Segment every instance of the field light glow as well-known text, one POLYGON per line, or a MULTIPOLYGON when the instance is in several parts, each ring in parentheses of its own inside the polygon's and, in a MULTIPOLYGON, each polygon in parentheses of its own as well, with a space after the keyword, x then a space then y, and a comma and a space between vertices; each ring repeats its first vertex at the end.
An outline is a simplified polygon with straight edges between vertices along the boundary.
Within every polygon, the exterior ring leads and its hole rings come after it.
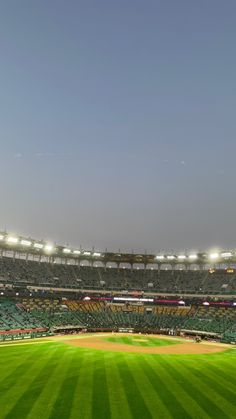
POLYGON ((44 246, 44 250, 47 252, 52 252, 53 250, 53 246, 49 244, 48 244, 44 246))
POLYGON ((34 243, 34 248, 41 249, 43 248, 43 244, 41 243, 34 243))
POLYGON ((18 238, 17 237, 13 237, 11 236, 7 238, 7 242, 13 244, 19 243, 18 242, 18 238))
POLYGON ((80 250, 75 250, 74 249, 73 254, 75 254, 77 255, 81 253, 80 250))
POLYGON ((196 260, 198 258, 197 254, 190 254, 189 257, 189 259, 194 260, 196 260))
POLYGON ((64 248, 63 250, 63 254, 64 253, 68 254, 71 253, 71 249, 67 248, 64 248))
POLYGON ((219 253, 211 253, 209 256, 211 260, 214 260, 218 258, 219 257, 219 253))
POLYGON ((230 252, 223 252, 225 253, 221 253, 221 257, 226 258, 233 256, 232 255, 232 253, 230 252))
POLYGON ((23 240, 25 239, 21 240, 20 244, 21 242, 21 245, 26 246, 31 246, 32 242, 28 240, 23 240))

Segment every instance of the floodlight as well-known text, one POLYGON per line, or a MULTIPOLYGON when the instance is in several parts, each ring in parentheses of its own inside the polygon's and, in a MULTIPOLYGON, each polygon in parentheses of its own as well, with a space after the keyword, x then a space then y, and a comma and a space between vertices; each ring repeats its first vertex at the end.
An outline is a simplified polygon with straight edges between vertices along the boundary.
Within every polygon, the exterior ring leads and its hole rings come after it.
POLYGON ((186 257, 185 255, 179 255, 178 258, 179 260, 183 260, 187 258, 186 257))
POLYGON ((80 254, 82 252, 79 250, 75 250, 74 249, 73 254, 80 254))
POLYGON ((194 260, 198 258, 197 254, 190 254, 189 257, 189 259, 194 260))
POLYGON ((63 254, 64 253, 68 254, 71 253, 71 249, 67 248, 64 248, 63 250, 63 254))
POLYGON ((209 256, 211 260, 214 260, 218 258, 219 257, 219 253, 211 253, 209 256))
POLYGON ((88 251, 85 251, 83 254, 83 255, 88 256, 92 253, 88 251))
POLYGON ((0 240, 3 240, 4 239, 4 235, 0 235, 0 240))
POLYGON ((12 244, 16 244, 18 242, 18 238, 16 237, 11 236, 7 237, 7 242, 12 244))
POLYGON ((49 244, 47 244, 44 246, 44 250, 47 252, 52 252, 53 250, 53 246, 49 244))
POLYGON ((173 255, 169 255, 168 254, 167 259, 172 260, 176 259, 175 258, 175 256, 173 255))
POLYGON ((101 255, 101 253, 95 252, 93 254, 94 257, 100 257, 101 255))
POLYGON ((22 239, 20 243, 22 244, 20 245, 27 246, 31 246, 32 242, 31 241, 22 239))
POLYGON ((162 260, 164 259, 164 255, 159 255, 155 257, 157 258, 155 259, 162 260))
POLYGON ((41 243, 34 243, 34 248, 41 249, 42 249, 44 245, 41 243))
POLYGON ((232 253, 230 252, 223 252, 225 253, 221 253, 221 257, 226 258, 228 258, 232 256, 232 253))

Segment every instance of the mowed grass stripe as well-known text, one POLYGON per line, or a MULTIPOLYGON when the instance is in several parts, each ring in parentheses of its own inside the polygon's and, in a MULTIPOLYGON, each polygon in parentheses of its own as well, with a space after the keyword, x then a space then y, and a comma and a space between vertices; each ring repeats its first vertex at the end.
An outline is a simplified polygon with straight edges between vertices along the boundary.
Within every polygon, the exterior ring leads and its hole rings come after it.
POLYGON ((55 355, 57 348, 55 347, 51 352, 50 350, 50 355, 41 360, 40 353, 37 360, 27 369, 27 365, 25 365, 25 373, 20 376, 15 376, 15 382, 12 386, 8 391, 4 392, 3 396, 0 401, 2 418, 25 419, 30 409, 30 398, 26 398, 24 394, 32 389, 33 394, 31 394, 33 398, 36 398, 38 394, 39 388, 44 384, 44 380, 48 375, 56 366, 55 355), (34 384, 37 389, 34 393, 34 384), (43 383, 39 382, 42 378, 43 383))
POLYGON ((231 407, 235 409, 235 414, 236 416, 236 407, 235 398, 236 394, 235 391, 230 390, 230 384, 229 382, 222 379, 220 375, 218 376, 211 372, 209 367, 207 366, 206 368, 199 370, 199 369, 196 364, 192 367, 192 372, 199 378, 203 380, 205 384, 209 386, 212 390, 213 389, 232 405, 233 406, 231 407))
POLYGON ((192 387, 191 381, 186 380, 185 375, 181 374, 180 371, 175 368, 176 364, 173 358, 169 363, 166 357, 163 361, 160 356, 159 358, 153 356, 153 359, 146 360, 151 364, 157 369, 158 373, 165 379, 166 374, 168 376, 167 381, 169 384, 171 389, 184 405, 191 417, 200 418, 210 418, 209 411, 211 411, 211 407, 210 400, 201 393, 196 391, 196 389, 192 387))
POLYGON ((111 419, 121 419, 121 411, 122 415, 125 419, 131 419, 133 418, 126 395, 117 365, 118 358, 112 353, 107 353, 105 359, 105 364, 107 381, 109 396, 109 400, 111 408, 111 419))
POLYGON ((14 355, 13 359, 8 355, 6 359, 4 350, 4 355, 0 353, 1 360, 0 367, 1 372, 0 377, 0 396, 2 391, 5 391, 13 385, 14 385, 16 376, 19 376, 25 373, 26 365, 30 365, 34 359, 40 352, 39 348, 34 347, 33 350, 21 352, 21 351, 14 355), (8 368, 14 366, 14 369, 8 368))
MULTIPOLYGON (((27 373, 28 369, 33 367, 35 361, 39 359, 41 352, 39 348, 34 348, 34 350, 29 353, 25 358, 21 351, 18 352, 18 362, 15 364, 14 360, 9 360, 1 366, 0 387, 0 395, 3 395, 10 389, 14 386, 16 382, 16 378, 20 377, 27 373)), ((6 358, 2 357, 3 361, 6 358)))
MULTIPOLYGON (((189 400, 186 396, 184 393, 184 402, 180 401, 176 396, 180 390, 181 393, 181 388, 176 388, 175 383, 171 381, 167 374, 163 374, 164 370, 160 370, 160 366, 158 363, 156 364, 151 356, 148 356, 140 358, 139 363, 149 380, 152 384, 159 398, 167 411, 169 416, 172 417, 181 419, 184 418, 186 419, 191 417, 186 406, 189 402, 189 400)), ((198 418, 200 416, 192 416, 198 418)))
POLYGON ((98 419, 102 419, 106 418, 107 419, 111 417, 110 408, 108 389, 107 382, 105 363, 105 355, 103 352, 97 351, 94 355, 95 358, 93 376, 93 386, 92 417, 98 419))
MULTIPOLYGON (((204 378, 200 375, 196 375, 193 370, 194 364, 197 363, 197 359, 186 366, 184 362, 180 360, 176 360, 176 363, 173 365, 177 365, 184 375, 184 376, 188 377, 189 381, 193 387, 207 398, 209 402, 209 408, 211 412, 211 416, 215 418, 219 418, 224 419, 233 416, 229 416, 232 414, 232 404, 227 402, 214 388, 214 381, 212 381, 208 384, 205 383, 204 378)), ((206 366, 207 369, 207 363, 206 366)))
MULTIPOLYGON (((56 356, 57 363, 56 368, 49 372, 49 374, 42 388, 39 389, 39 393, 37 398, 35 399, 27 418, 28 419, 42 418, 46 419, 49 417, 56 400, 58 396, 61 392, 61 388, 66 374, 71 361, 70 355, 70 351, 61 350, 56 356), (45 405, 47 407, 45 410, 45 405)), ((26 400, 28 398, 26 392, 25 396, 26 400)))
POLYGON ((138 377, 133 373, 131 372, 129 367, 130 357, 128 357, 124 354, 116 354, 116 361, 118 368, 119 373, 123 387, 125 390, 125 392, 130 409, 134 419, 139 418, 152 419, 153 417, 149 411, 148 404, 149 400, 144 400, 143 388, 142 384, 138 377))
MULTIPOLYGON (((93 380, 94 360, 94 351, 85 351, 85 355, 83 358, 79 373, 79 377, 78 379, 76 388, 74 392, 74 396, 73 401, 71 407, 71 412, 68 418, 73 419, 91 419, 92 417, 93 380)), ((78 349, 78 357, 82 354, 78 349)), ((102 383, 100 383, 100 387, 102 388, 102 383)))
POLYGON ((127 361, 129 365, 130 370, 134 377, 136 384, 139 388, 153 418, 156 418, 157 413, 159 418, 163 418, 167 419, 172 417, 168 404, 164 402, 160 390, 159 392, 160 388, 157 384, 157 377, 155 373, 153 375, 150 373, 151 367, 145 361, 144 357, 135 355, 127 361))
POLYGON ((75 396, 75 392, 77 385, 80 373, 81 366, 84 360, 85 353, 78 353, 77 349, 75 349, 69 364, 66 373, 65 371, 64 379, 59 392, 58 393, 51 412, 48 419, 67 419, 70 415, 72 403, 75 396))
POLYGON ((232 368, 232 362, 230 368, 230 369, 225 368, 225 366, 221 364, 220 365, 220 366, 215 364, 213 365, 208 365, 208 368, 214 375, 225 387, 229 387, 232 391, 234 391, 236 396, 236 369, 232 368))

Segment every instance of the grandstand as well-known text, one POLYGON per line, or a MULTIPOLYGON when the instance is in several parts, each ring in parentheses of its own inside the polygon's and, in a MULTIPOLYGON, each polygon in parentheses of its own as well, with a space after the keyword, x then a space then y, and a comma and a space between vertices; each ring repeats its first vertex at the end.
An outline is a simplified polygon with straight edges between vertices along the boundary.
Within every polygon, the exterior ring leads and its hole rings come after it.
POLYGON ((32 286, 51 287, 76 289, 120 291, 120 290, 133 291, 138 291, 161 293, 188 294, 199 294, 216 295, 221 294, 231 295, 236 294, 236 271, 230 268, 230 274, 228 269, 200 270, 179 270, 175 269, 167 270, 135 269, 126 269, 99 267, 92 266, 88 267, 51 262, 31 261, 27 259, 18 259, 16 257, 10 257, 2 256, 0 260, 0 282, 3 284, 9 284, 17 286, 32 286))
POLYGON ((94 331, 98 330, 117 331, 123 328, 150 333, 155 332, 175 334, 200 334, 206 338, 212 337, 229 342, 235 341, 236 307, 236 256, 234 251, 224 251, 217 253, 203 253, 179 255, 148 255, 104 253, 84 250, 75 250, 22 237, 13 237, 6 233, 0 233, 0 333, 2 339, 12 339, 20 336, 33 337, 59 330, 67 331, 89 330, 94 331))

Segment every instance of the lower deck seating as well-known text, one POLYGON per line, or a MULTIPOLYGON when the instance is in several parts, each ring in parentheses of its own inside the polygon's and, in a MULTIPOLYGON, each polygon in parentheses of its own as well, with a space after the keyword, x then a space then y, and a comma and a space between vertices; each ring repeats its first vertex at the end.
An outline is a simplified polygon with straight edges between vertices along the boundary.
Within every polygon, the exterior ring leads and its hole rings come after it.
POLYGON ((0 331, 4 331, 18 329, 32 329, 36 328, 41 327, 41 323, 36 320, 34 316, 24 310, 21 305, 9 300, 2 300, 0 303, 0 331))
POLYGON ((142 330, 184 330, 211 333, 215 333, 226 337, 224 339, 231 339, 236 333, 236 307, 208 307, 193 305, 190 307, 146 306, 105 303, 104 301, 73 301, 65 300, 40 298, 36 299, 30 299, 12 300, 0 299, 0 331, 6 331, 43 328, 48 330, 59 327, 70 326, 82 327, 94 329, 109 328, 109 329, 126 328, 130 328, 142 330))

